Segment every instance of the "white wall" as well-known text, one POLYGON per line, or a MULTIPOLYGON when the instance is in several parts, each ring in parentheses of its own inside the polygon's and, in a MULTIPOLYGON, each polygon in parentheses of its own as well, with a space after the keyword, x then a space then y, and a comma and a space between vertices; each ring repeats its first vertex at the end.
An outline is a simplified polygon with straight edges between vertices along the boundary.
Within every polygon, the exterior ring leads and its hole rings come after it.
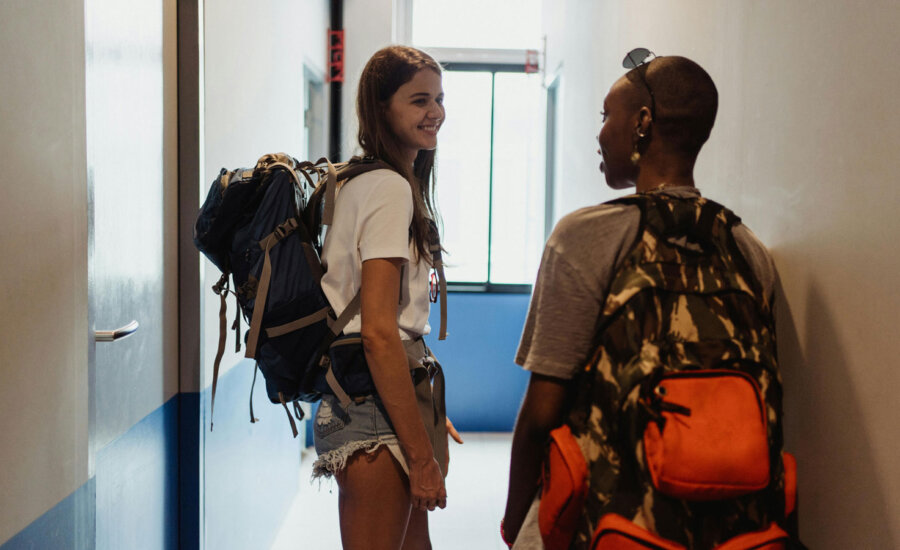
POLYGON ((342 128, 343 132, 341 160, 349 159, 353 155, 361 153, 357 140, 356 94, 360 75, 367 61, 378 50, 393 43, 396 38, 402 38, 403 32, 398 35, 394 30, 395 23, 394 8, 396 3, 398 8, 403 7, 403 3, 396 0, 344 0, 345 55, 344 76, 342 99, 342 128))
POLYGON ((4 162, 0 208, 0 251, 0 303, 4 304, 0 330, 0 459, 3 470, 0 481, 0 544, 11 537, 88 480, 88 373, 87 210, 85 153, 84 38, 84 5, 82 1, 42 0, 0 2, 0 99, 0 157, 4 162))
POLYGON ((163 227, 164 250, 163 254, 164 274, 163 287, 164 291, 163 312, 163 346, 165 393, 166 400, 179 391, 179 329, 178 230, 178 89, 177 71, 178 63, 177 40, 177 0, 162 0, 163 32, 163 142, 165 146, 163 152, 163 174, 164 185, 163 210, 164 214, 163 227))
MULTIPOLYGON (((304 107, 303 68, 305 64, 321 75, 325 74, 328 0, 306 0, 299 2, 284 0, 268 0, 251 3, 238 0, 205 2, 204 9, 204 104, 204 172, 200 191, 204 197, 212 180, 222 167, 253 166, 262 154, 282 151, 302 159, 306 147, 303 141, 304 107)), ((203 342, 201 360, 204 371, 204 388, 212 382, 212 363, 217 348, 219 299, 209 290, 221 274, 204 258, 202 294, 203 312, 203 342)), ((226 355, 222 362, 222 375, 244 356, 234 353, 233 330, 226 344, 226 355)), ((228 299, 229 327, 235 311, 235 303, 233 297, 228 299)))
POLYGON ((801 533, 810 548, 894 548, 900 544, 900 432, 895 428, 900 417, 893 394, 900 385, 900 343, 895 336, 900 297, 895 285, 900 259, 896 252, 900 221, 894 211, 900 195, 895 182, 900 166, 895 150, 900 140, 900 104, 896 91, 900 83, 900 67, 889 56, 900 49, 900 4, 892 0, 852 3, 830 0, 819 2, 722 2, 712 1, 601 3, 572 0, 545 3, 550 58, 563 60, 563 163, 557 202, 563 212, 611 197, 597 169, 596 137, 603 95, 622 73, 621 60, 632 47, 645 46, 662 55, 684 55, 701 63, 718 83, 721 107, 711 139, 697 161, 696 180, 705 194, 734 208, 772 250, 782 280, 784 296, 779 313, 779 348, 784 378, 787 446, 799 460, 801 533))
POLYGON ((609 33, 597 33, 590 23, 597 19, 600 4, 592 0, 569 0, 564 2, 548 1, 544 3, 544 32, 546 36, 546 85, 558 80, 557 126, 562 132, 556 144, 554 206, 554 222, 576 208, 601 201, 612 196, 604 193, 602 174, 598 171, 599 160, 594 153, 597 148, 596 137, 599 131, 604 89, 597 86, 598 77, 595 73, 596 59, 612 38, 609 33))

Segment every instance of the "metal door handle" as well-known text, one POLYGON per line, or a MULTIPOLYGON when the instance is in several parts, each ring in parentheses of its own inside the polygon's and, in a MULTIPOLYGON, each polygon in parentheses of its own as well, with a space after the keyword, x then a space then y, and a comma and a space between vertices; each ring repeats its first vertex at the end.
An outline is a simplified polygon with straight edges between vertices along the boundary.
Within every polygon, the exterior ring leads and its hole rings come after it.
POLYGON ((113 342, 124 338, 134 333, 139 328, 139 324, 135 319, 128 324, 120 328, 114 330, 104 331, 99 330, 95 332, 95 342, 113 342))

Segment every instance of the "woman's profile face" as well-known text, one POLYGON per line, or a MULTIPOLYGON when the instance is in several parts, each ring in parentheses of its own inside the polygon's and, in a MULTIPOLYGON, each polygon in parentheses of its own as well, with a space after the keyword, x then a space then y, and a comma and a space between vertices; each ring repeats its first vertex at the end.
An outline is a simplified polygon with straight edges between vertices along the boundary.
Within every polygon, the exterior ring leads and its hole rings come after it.
POLYGON ((388 102, 386 117, 392 131, 412 163, 420 150, 431 150, 437 146, 437 135, 445 116, 443 101, 444 96, 441 75, 430 69, 420 69, 411 80, 400 86, 388 102))
POLYGON ((598 136, 599 146, 598 152, 602 158, 600 169, 604 173, 608 186, 614 189, 622 189, 633 185, 637 174, 637 168, 630 160, 634 145, 638 119, 629 96, 632 84, 623 76, 612 87, 604 100, 602 116, 603 124, 598 136))

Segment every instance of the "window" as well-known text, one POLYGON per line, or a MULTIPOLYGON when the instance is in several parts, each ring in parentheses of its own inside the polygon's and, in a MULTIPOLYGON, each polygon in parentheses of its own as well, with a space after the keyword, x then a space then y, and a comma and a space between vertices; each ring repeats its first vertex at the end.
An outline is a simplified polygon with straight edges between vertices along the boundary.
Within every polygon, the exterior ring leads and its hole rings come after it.
POLYGON ((536 49, 540 42, 540 1, 496 1, 487 3, 465 0, 448 10, 446 2, 415 0, 413 11, 413 42, 431 53, 445 68, 443 83, 447 118, 441 131, 436 162, 438 187, 437 200, 443 219, 446 272, 452 290, 529 292, 538 269, 546 231, 547 184, 545 164, 546 144, 546 94, 540 73, 526 73, 526 49, 536 49), (464 16, 478 11, 478 19, 464 16))
POLYGON ((555 212, 555 184, 557 180, 557 168, 559 164, 559 151, 557 145, 559 130, 559 103, 561 80, 561 76, 556 76, 547 87, 546 104, 546 171, 545 218, 545 239, 549 237, 552 232, 555 212))
POLYGON ((323 87, 322 78, 308 67, 304 65, 304 141, 306 148, 305 158, 312 161, 327 155, 325 98, 323 87))

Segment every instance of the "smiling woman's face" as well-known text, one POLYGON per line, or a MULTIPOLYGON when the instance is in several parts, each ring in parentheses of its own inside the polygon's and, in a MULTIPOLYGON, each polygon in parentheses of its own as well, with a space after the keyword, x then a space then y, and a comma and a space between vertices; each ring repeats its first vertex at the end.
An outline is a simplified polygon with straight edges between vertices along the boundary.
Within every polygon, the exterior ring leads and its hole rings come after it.
POLYGON ((401 146, 412 162, 420 150, 431 150, 437 146, 437 135, 445 115, 443 104, 444 96, 441 75, 431 69, 420 69, 411 80, 400 86, 389 100, 386 117, 401 146))

